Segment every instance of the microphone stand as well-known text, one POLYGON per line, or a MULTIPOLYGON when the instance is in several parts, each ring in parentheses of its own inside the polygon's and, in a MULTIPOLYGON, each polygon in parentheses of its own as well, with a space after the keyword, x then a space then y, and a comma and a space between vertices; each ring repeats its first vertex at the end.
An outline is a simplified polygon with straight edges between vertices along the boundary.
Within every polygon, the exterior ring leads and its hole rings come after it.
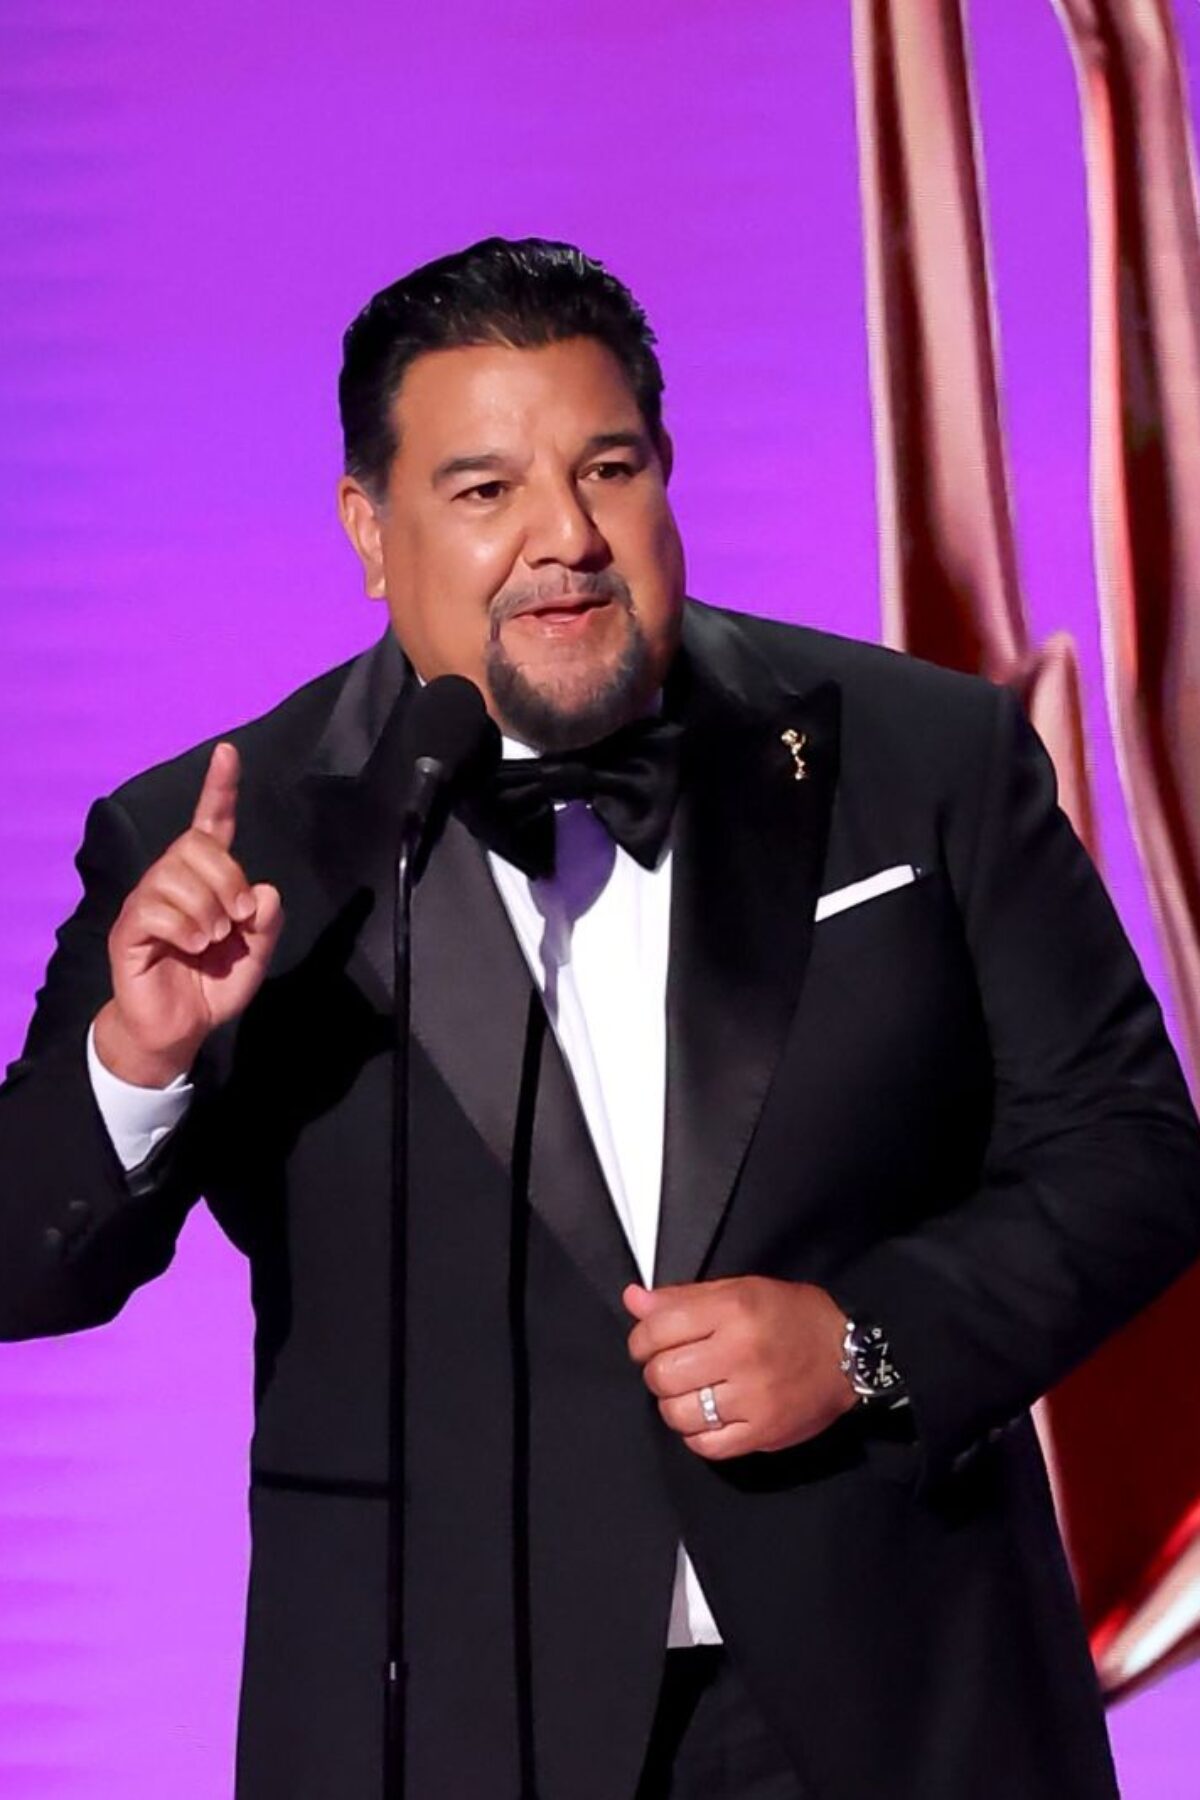
POLYGON ((414 764, 414 786, 402 824, 397 855, 393 918, 394 982, 394 1017, 391 1153, 392 1157, 392 1209, 390 1254, 389 1399, 387 1517, 385 1700, 383 1763, 385 1800, 404 1800, 407 1666, 404 1658, 406 1419, 405 1389, 410 1125, 411 916, 413 892, 431 815, 445 772, 440 762, 424 756, 414 764))

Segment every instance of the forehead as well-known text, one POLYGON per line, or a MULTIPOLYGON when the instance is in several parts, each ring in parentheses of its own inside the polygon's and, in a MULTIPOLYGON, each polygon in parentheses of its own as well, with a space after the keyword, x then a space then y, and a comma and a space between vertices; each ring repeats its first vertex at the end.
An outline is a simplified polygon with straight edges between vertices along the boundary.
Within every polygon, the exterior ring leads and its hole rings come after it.
POLYGON ((499 345, 474 345, 423 353, 408 367, 391 406, 401 457, 436 460, 445 454, 487 443, 496 449, 539 440, 564 441, 622 429, 645 429, 636 398, 620 360, 599 340, 581 337, 530 349, 499 345))

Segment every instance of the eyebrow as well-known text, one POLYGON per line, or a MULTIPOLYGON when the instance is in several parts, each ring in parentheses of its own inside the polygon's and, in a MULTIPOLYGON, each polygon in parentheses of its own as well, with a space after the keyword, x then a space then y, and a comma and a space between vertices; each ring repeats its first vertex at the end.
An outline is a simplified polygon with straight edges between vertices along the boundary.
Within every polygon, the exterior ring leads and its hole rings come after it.
POLYGON ((499 451, 482 451, 445 460, 435 468, 432 478, 433 486, 439 486, 452 477, 468 472, 493 469, 505 466, 506 458, 499 451))
POLYGON ((630 448, 643 452, 649 449, 648 435, 644 431, 624 430, 613 432, 596 434, 587 441, 584 447, 584 456, 593 455, 602 450, 625 448, 630 448))
MULTIPOLYGON (((509 460, 501 451, 483 450, 443 460, 433 471, 432 485, 437 488, 453 477, 472 472, 497 470, 508 466, 509 460)), ((649 448, 649 440, 644 432, 631 430, 595 434, 586 441, 581 455, 585 458, 604 450, 629 448, 645 454, 649 448)))

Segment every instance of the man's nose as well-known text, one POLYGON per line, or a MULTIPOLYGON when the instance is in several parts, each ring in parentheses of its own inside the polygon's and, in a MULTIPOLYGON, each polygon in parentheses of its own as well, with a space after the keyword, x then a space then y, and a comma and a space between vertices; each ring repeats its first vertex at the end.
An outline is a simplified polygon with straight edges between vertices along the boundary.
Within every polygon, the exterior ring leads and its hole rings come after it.
POLYGON ((580 566, 608 560, 609 546, 573 482, 561 482, 530 493, 523 554, 530 567, 550 562, 580 566))

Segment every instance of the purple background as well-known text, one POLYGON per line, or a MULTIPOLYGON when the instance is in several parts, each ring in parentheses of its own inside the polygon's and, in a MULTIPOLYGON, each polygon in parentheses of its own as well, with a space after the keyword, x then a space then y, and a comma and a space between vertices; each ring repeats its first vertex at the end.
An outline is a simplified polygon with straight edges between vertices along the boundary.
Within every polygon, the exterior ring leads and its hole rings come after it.
MULTIPOLYGON (((365 602, 332 510, 338 455, 334 391, 341 328, 370 292, 417 262, 491 232, 568 237, 601 257, 636 290, 660 332, 692 592, 729 605, 874 638, 879 618, 848 5, 842 0, 678 0, 398 6, 379 0, 309 13, 276 0, 205 0, 169 10, 158 0, 0 0, 0 782, 0 1060, 16 1054, 55 924, 75 903, 71 856, 89 800, 131 773, 251 714, 377 635, 384 616, 365 602)), ((0 1791, 6 1800, 210 1800, 229 1791, 244 1584, 249 1315, 244 1267, 200 1211, 185 1230, 175 1267, 103 1331, 0 1353, 0 1791)), ((1107 875, 1153 982, 1163 979, 1123 815, 1103 706, 1087 512, 1086 231, 1074 76, 1049 0, 976 0, 973 9, 1022 556, 1036 631, 1075 630, 1088 686, 1107 875)), ((1200 1789, 1199 1666, 1115 1711, 1112 1724, 1128 1800, 1172 1800, 1200 1789)), ((1178 4, 1193 85, 1200 74, 1200 14, 1178 4)))

